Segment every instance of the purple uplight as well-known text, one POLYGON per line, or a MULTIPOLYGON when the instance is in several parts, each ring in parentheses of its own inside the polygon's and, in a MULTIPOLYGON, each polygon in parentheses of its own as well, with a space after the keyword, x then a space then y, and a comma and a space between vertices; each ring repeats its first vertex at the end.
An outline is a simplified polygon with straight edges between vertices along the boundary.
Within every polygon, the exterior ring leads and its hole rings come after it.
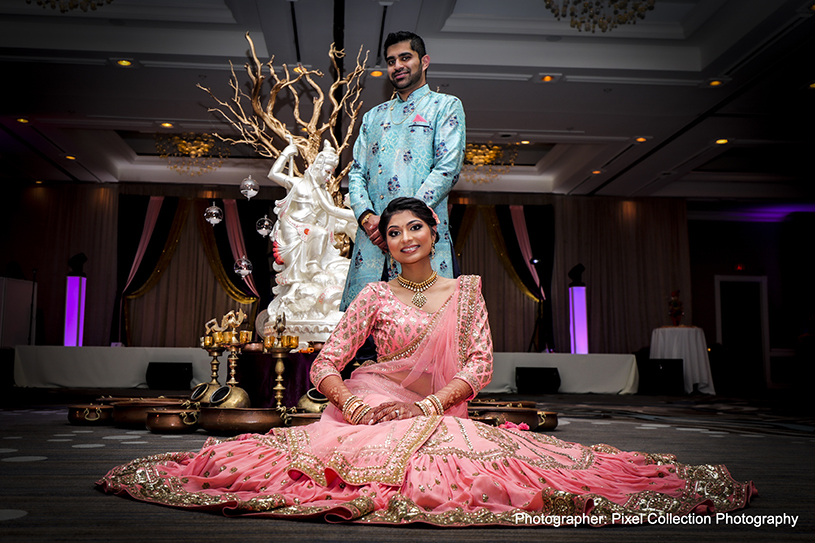
POLYGON ((83 346, 83 341, 85 306, 86 278, 78 276, 68 276, 66 288, 66 304, 64 332, 64 346, 83 346))
POLYGON ((586 297, 586 286, 569 287, 570 322, 571 344, 571 354, 588 354, 588 337, 587 320, 586 297))

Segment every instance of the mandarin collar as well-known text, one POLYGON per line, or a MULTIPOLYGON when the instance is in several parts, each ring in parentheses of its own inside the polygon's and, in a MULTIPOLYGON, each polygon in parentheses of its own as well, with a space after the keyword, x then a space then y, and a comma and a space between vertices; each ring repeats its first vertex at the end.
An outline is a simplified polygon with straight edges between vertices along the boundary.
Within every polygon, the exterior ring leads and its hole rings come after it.
POLYGON ((426 84, 413 91, 409 96, 407 100, 402 99, 398 92, 396 94, 397 99, 400 103, 404 103, 412 101, 422 97, 428 92, 430 92, 429 86, 426 82, 426 84))

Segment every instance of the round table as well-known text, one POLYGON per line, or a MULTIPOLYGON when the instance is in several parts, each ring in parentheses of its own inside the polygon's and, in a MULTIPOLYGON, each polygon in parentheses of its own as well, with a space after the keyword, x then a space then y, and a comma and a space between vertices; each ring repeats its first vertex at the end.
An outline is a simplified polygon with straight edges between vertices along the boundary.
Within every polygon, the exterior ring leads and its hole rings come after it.
POLYGON ((682 359, 684 372, 684 389, 686 393, 693 393, 695 384, 699 392, 706 394, 715 394, 704 331, 700 328, 691 326, 666 326, 652 330, 650 353, 650 359, 682 359))

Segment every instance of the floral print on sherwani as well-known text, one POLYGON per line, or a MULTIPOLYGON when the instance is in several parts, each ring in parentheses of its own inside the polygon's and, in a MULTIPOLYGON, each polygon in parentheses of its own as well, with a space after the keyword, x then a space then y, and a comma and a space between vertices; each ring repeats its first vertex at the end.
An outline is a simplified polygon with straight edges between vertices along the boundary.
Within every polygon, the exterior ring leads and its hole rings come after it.
MULTIPOLYGON (((440 236, 432 266, 443 277, 453 277, 452 260, 452 241, 450 237, 447 204, 448 194, 458 180, 464 157, 466 142, 465 114, 460 100, 454 96, 433 92, 425 84, 404 100, 397 94, 395 98, 372 109, 364 115, 353 151, 354 161, 349 174, 349 195, 350 205, 358 220, 367 209, 379 215, 394 198, 408 196, 422 200, 435 210, 439 218, 438 231, 440 236)), ((340 309, 345 310, 365 285, 381 279, 386 257, 383 252, 368 239, 364 232, 360 232, 356 240, 340 309)))

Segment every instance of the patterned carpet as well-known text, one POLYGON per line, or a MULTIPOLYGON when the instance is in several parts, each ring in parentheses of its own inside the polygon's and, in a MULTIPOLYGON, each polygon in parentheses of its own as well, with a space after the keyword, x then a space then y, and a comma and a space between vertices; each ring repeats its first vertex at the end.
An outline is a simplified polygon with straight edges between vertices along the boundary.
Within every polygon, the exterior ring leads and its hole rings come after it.
POLYGON ((622 526, 602 528, 546 528, 531 526, 514 529, 498 528, 442 529, 423 527, 393 528, 245 518, 227 518, 213 514, 181 511, 101 494, 92 483, 112 467, 134 458, 168 451, 197 450, 208 435, 202 430, 186 435, 162 435, 111 426, 85 427, 68 424, 66 403, 44 402, 40 394, 32 404, 18 395, 16 405, 0 409, 0 530, 3 542, 60 541, 176 541, 389 541, 535 541, 554 536, 559 541, 815 541, 814 499, 815 469, 809 459, 815 443, 815 418, 791 412, 785 402, 703 397, 568 395, 513 399, 535 399, 542 408, 559 412, 560 425, 551 433, 562 439, 588 444, 606 443, 623 449, 674 453, 684 463, 725 463, 737 480, 753 479, 760 492, 750 508, 709 524, 622 526))

